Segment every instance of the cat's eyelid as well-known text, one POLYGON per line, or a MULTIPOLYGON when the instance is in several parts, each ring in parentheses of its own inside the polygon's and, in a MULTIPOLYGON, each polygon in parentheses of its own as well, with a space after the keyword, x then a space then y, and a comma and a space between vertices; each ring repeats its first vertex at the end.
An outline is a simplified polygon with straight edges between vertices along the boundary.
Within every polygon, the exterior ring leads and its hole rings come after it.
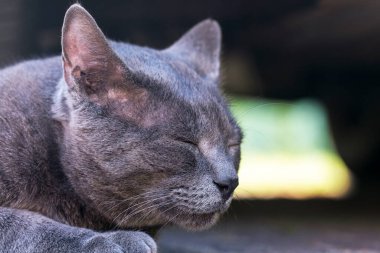
POLYGON ((190 144, 191 145, 198 146, 198 143, 194 141, 189 139, 190 138, 178 137, 173 138, 177 141, 184 143, 190 144))
POLYGON ((241 143, 239 142, 235 142, 233 143, 229 143, 228 146, 230 148, 237 147, 241 145, 241 143))
POLYGON ((187 140, 183 140, 185 141, 181 141, 183 142, 191 145, 198 146, 198 144, 192 141, 187 140))
POLYGON ((235 138, 231 138, 228 140, 227 145, 229 148, 236 147, 240 146, 242 141, 240 134, 239 136, 235 136, 235 138))
POLYGON ((238 131, 238 132, 233 134, 229 139, 228 143, 227 141, 227 146, 229 147, 233 147, 240 146, 242 142, 243 136, 239 128, 238 131))
POLYGON ((180 141, 182 142, 196 146, 198 146, 198 143, 195 142, 188 139, 181 139, 180 141))

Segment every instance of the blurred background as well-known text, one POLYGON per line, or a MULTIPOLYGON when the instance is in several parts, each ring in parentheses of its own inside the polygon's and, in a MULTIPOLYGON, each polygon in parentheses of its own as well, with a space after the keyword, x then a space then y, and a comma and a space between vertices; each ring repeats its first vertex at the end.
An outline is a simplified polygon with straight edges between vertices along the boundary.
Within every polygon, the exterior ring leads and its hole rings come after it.
MULTIPOLYGON (((110 38, 155 48, 166 48, 197 22, 210 17, 219 21, 223 31, 223 87, 231 101, 231 107, 245 133, 240 174, 240 185, 236 193, 237 200, 233 204, 234 214, 230 214, 226 220, 244 221, 252 219, 258 230, 271 226, 264 222, 269 217, 289 221, 285 226, 285 234, 292 234, 294 224, 300 224, 302 232, 304 222, 299 223, 297 219, 304 214, 312 220, 323 213, 335 221, 337 217, 347 217, 351 221, 359 217, 368 217, 353 225, 353 231, 363 228, 364 238, 372 238, 374 231, 364 229, 376 227, 380 189, 378 185, 380 178, 380 102, 380 2, 373 0, 237 0, 233 1, 219 0, 185 1, 172 0, 150 1, 84 0, 80 3, 92 14, 105 34, 110 38), (278 218, 279 209, 285 218, 278 218), (294 220, 288 217, 299 217, 294 220)), ((21 0, 6 1, 0 0, 0 67, 25 59, 60 54, 60 31, 65 11, 75 1, 21 0)), ((192 246, 215 240, 219 242, 221 234, 218 227, 202 237, 190 236, 184 232, 176 233, 180 246, 173 244, 164 232, 163 241, 168 242, 167 250, 189 244, 188 252, 267 252, 238 249, 219 248, 214 245, 198 250, 192 246)), ((272 241, 277 235, 265 230, 268 237, 255 237, 256 232, 241 232, 237 227, 239 241, 248 233, 260 246, 260 240, 272 241)), ((312 244, 318 249, 324 249, 325 245, 345 245, 351 235, 342 239, 332 232, 333 243, 312 244)), ((232 245, 236 245, 236 238, 222 233, 223 238, 232 238, 232 245)), ((372 251, 371 241, 366 241, 367 252, 380 252, 372 251)), ((317 233, 320 239, 327 235, 321 228, 317 233)), ((280 252, 284 252, 288 241, 281 241, 283 246, 280 252)), ((331 227, 336 228, 327 221, 326 229, 331 227)))

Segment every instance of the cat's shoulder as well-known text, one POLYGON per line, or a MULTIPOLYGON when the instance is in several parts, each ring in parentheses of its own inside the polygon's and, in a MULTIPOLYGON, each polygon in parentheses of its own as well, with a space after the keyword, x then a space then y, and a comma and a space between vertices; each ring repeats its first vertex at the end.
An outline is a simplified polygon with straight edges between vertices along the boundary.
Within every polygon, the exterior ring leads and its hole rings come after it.
POLYGON ((18 117, 25 117, 29 114, 43 114, 49 111, 52 101, 52 96, 56 89, 57 83, 62 77, 62 67, 60 57, 49 57, 49 58, 29 60, 20 62, 16 64, 6 67, 0 71, 0 116, 18 115, 18 117))
POLYGON ((26 91, 31 92, 35 92, 38 90, 44 90, 49 91, 49 87, 53 88, 56 84, 58 80, 62 77, 62 65, 61 60, 59 56, 52 57, 22 61, 12 65, 6 67, 0 70, 0 92, 4 97, 5 93, 26 91))
POLYGON ((0 76, 3 78, 10 75, 11 77, 17 76, 22 79, 23 74, 27 74, 29 78, 31 73, 34 76, 43 76, 49 74, 57 74, 62 75, 62 64, 59 56, 54 56, 52 57, 42 58, 36 59, 32 59, 18 62, 14 64, 5 67, 0 70, 0 76))

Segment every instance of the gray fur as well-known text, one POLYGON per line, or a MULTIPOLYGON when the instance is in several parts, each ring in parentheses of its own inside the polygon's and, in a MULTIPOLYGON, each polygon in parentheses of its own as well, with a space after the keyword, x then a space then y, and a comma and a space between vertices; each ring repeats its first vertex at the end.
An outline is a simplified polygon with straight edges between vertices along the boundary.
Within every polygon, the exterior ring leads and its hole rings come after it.
POLYGON ((237 173, 240 157, 240 130, 231 115, 218 87, 220 44, 220 29, 215 21, 203 21, 172 46, 164 50, 159 50, 106 40, 93 19, 81 6, 75 4, 67 11, 63 29, 63 65, 60 57, 23 62, 0 71, 0 206, 0 248, 5 252, 156 252, 155 243, 146 233, 125 230, 165 224, 176 224, 188 229, 204 229, 214 224, 230 204, 231 198, 222 194, 222 190, 215 182, 237 178, 237 173))

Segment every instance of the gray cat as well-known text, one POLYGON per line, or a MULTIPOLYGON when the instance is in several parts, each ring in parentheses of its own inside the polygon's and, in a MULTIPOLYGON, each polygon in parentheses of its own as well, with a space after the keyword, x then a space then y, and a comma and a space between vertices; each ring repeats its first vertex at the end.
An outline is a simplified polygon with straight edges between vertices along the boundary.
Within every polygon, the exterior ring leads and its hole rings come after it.
POLYGON ((107 40, 88 12, 76 3, 68 9, 64 21, 62 39, 62 56, 25 62, 0 70, 0 251, 13 253, 42 252, 157 252, 156 244, 149 235, 136 229, 157 225, 174 224, 193 230, 204 229, 213 225, 230 204, 232 194, 238 183, 237 173, 240 157, 240 130, 230 113, 218 87, 221 31, 216 21, 207 20, 200 23, 167 49, 158 50, 107 40))

